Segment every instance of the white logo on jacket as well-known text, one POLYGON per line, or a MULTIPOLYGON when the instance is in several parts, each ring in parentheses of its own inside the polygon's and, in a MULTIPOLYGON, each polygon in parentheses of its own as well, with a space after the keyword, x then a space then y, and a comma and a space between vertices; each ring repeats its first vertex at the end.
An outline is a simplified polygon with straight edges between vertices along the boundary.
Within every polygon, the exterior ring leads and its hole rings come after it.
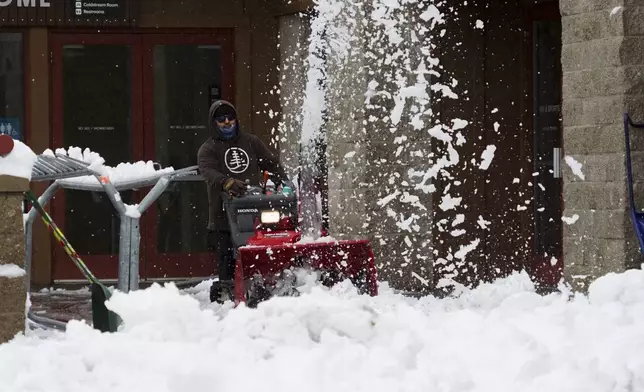
POLYGON ((238 147, 231 147, 226 151, 224 159, 226 166, 231 173, 239 174, 244 172, 248 169, 249 165, 249 157, 245 150, 238 147))

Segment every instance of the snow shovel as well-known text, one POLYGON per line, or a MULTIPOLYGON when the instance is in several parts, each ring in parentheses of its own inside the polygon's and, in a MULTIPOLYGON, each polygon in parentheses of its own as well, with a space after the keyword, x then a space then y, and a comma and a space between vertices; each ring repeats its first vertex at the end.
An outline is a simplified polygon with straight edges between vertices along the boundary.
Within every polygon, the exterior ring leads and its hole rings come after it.
POLYGON ((42 207, 35 196, 30 191, 26 191, 26 195, 33 207, 38 211, 46 225, 52 231, 55 238, 57 239, 74 263, 88 280, 91 284, 92 302, 93 327, 103 332, 116 332, 118 323, 118 316, 114 313, 108 310, 105 303, 111 296, 110 290, 96 278, 81 259, 58 227, 46 211, 42 207))

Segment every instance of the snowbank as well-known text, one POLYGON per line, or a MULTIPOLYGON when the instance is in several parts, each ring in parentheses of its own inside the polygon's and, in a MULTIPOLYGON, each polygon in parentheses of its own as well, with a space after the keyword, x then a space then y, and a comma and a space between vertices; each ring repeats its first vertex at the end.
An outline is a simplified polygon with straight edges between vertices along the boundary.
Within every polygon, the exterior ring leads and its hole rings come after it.
POLYGON ((32 169, 37 159, 36 154, 26 145, 19 140, 14 139, 14 146, 13 151, 4 157, 0 156, 0 175, 7 175, 24 178, 31 180, 32 169))
POLYGON ((0 347, 0 391, 156 391, 316 391, 484 391, 561 392, 638 391, 644 388, 644 271, 633 271, 604 277, 591 286, 589 297, 561 295, 537 296, 526 275, 519 275, 460 294, 460 298, 439 300, 429 297, 418 300, 395 295, 385 289, 380 297, 357 296, 353 291, 341 285, 330 291, 315 287, 300 298, 281 298, 268 301, 256 310, 214 306, 196 301, 196 291, 181 292, 171 285, 164 288, 158 286, 125 295, 117 292, 108 306, 120 314, 127 325, 118 334, 101 334, 81 322, 70 322, 68 332, 47 338, 19 337, 0 347))

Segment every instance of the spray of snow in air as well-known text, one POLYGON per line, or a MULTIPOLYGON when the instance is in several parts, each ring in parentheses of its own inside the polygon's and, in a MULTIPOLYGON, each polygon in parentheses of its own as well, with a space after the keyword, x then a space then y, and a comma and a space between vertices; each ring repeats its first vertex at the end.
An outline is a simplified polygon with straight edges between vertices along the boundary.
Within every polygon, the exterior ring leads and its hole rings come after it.
POLYGON ((346 55, 348 39, 345 26, 337 22, 341 15, 348 12, 343 1, 316 1, 316 10, 317 16, 312 20, 308 51, 305 90, 301 111, 301 122, 300 143, 301 147, 300 164, 300 175, 301 187, 299 193, 302 207, 301 222, 301 228, 305 237, 315 239, 321 235, 320 230, 323 221, 319 178, 321 178, 320 165, 323 158, 321 148, 326 142, 327 136, 324 130, 327 111, 327 95, 326 97, 328 57, 337 58, 346 55))
POLYGON ((494 156, 494 152, 496 151, 496 146, 492 145, 488 145, 485 150, 482 154, 482 160, 479 166, 479 168, 483 170, 487 170, 489 167, 491 163, 494 156))
POLYGON ((565 159, 565 161, 571 169, 573 173, 574 174, 582 180, 585 180, 585 176, 581 169, 582 169, 582 164, 576 160, 571 156, 566 155, 564 159, 565 159))
POLYGON ((575 223, 579 219, 579 215, 577 214, 575 214, 571 217, 562 216, 562 222, 563 220, 566 224, 571 225, 575 223))
MULTIPOLYGON (((451 231, 453 238, 463 238, 463 245, 437 252, 427 240, 432 237, 434 201, 439 197, 438 209, 459 214, 466 209, 458 189, 449 185, 441 188, 442 194, 436 195, 435 181, 452 182, 450 170, 462 160, 458 148, 465 145, 470 121, 457 117, 441 119, 431 106, 432 101, 460 99, 458 83, 442 67, 438 58, 436 39, 444 35, 445 14, 439 8, 444 4, 414 0, 317 0, 310 27, 303 94, 299 114, 301 154, 298 164, 301 184, 302 226, 305 234, 315 238, 322 221, 320 194, 315 183, 323 156, 328 159, 329 181, 343 186, 330 187, 330 197, 335 201, 329 207, 333 216, 345 222, 354 214, 362 223, 360 228, 331 221, 331 232, 343 236, 374 236, 384 248, 388 248, 387 257, 396 260, 379 265, 381 276, 391 275, 410 276, 428 285, 434 256, 453 261, 461 266, 467 263, 465 249, 480 241, 461 228, 451 231), (393 227, 406 234, 405 241, 392 242, 390 234, 393 227), (365 96, 363 101, 356 99, 359 94, 365 96), (378 154, 379 149, 393 153, 378 154), (326 155, 318 148, 325 145, 326 155), (343 192, 334 198, 333 192, 343 192), (395 269, 387 271, 391 264, 395 269)), ((482 157, 481 170, 490 165, 495 147, 491 145, 482 157)))

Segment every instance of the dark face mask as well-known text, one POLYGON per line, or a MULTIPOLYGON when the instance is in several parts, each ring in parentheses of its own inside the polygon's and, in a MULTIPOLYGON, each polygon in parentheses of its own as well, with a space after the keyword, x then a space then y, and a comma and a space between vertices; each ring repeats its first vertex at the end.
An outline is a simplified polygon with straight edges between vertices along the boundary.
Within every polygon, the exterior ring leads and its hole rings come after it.
POLYGON ((218 127, 221 133, 223 138, 227 140, 231 139, 236 136, 237 130, 237 124, 235 121, 235 123, 228 126, 220 126, 218 127))

